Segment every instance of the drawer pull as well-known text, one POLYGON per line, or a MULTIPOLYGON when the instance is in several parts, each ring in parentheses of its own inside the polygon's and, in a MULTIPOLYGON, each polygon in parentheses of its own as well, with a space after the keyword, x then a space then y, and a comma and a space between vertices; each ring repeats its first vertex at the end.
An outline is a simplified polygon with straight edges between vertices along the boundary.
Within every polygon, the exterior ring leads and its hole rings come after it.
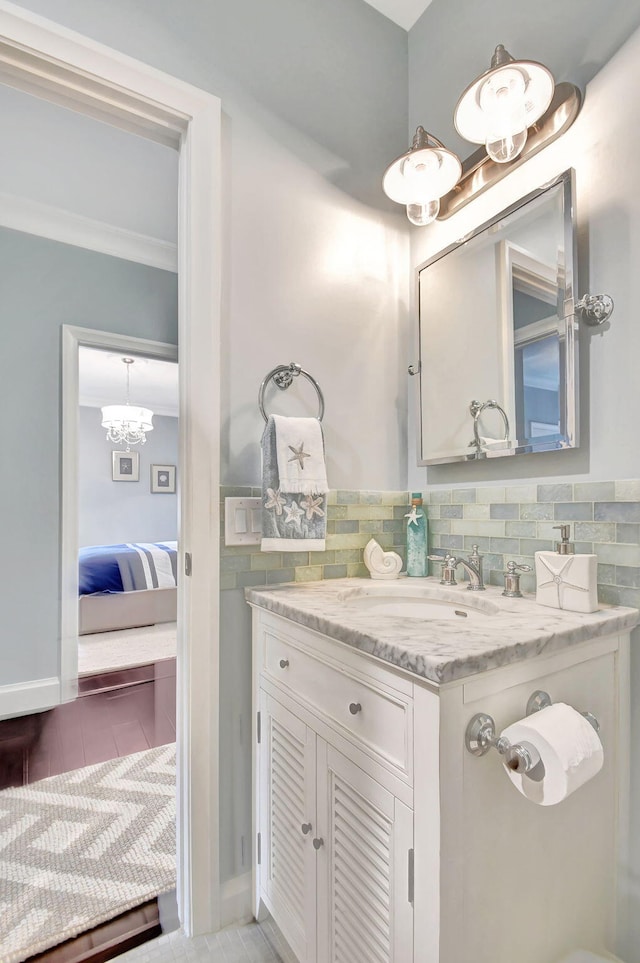
POLYGON ((285 659, 280 659, 279 664, 281 669, 286 669, 289 665, 289 660, 285 659))
POLYGON ((313 841, 313 845, 316 850, 319 850, 324 843, 324 840, 321 838, 314 838, 313 841))
POLYGON ((301 826, 301 831, 303 835, 306 835, 311 832, 312 828, 312 824, 310 823, 303 823, 301 826))
POLYGON ((349 704, 349 710, 352 715, 356 715, 362 711, 362 707, 360 703, 353 703, 353 702, 349 704))

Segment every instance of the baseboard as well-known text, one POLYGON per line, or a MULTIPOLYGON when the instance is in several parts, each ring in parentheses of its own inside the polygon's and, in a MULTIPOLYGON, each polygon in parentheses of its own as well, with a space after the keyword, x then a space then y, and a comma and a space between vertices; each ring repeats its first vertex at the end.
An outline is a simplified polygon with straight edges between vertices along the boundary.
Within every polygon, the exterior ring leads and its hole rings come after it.
POLYGON ((253 919, 251 900, 252 874, 249 872, 223 883, 221 887, 221 910, 220 917, 221 927, 225 927, 235 923, 239 924, 248 922, 253 919))
POLYGON ((49 709, 60 703, 61 684, 59 678, 45 678, 29 682, 0 686, 0 719, 11 718, 49 709))
POLYGON ((4 227, 154 267, 177 273, 177 249, 174 243, 144 235, 37 201, 32 199, 0 192, 0 225, 4 227))

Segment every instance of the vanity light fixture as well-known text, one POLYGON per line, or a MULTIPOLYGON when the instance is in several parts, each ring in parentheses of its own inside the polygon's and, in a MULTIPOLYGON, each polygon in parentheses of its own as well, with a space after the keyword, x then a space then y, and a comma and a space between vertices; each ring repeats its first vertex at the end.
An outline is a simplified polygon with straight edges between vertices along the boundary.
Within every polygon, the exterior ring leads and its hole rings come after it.
POLYGON ((416 226, 424 226, 435 220, 440 210, 440 198, 448 193, 455 187, 462 173, 462 166, 458 157, 421 126, 418 126, 410 149, 392 162, 383 176, 383 190, 390 199, 398 203, 406 205, 408 219, 416 226))
POLYGON ((130 406, 130 369, 135 360, 126 356, 122 360, 126 367, 126 403, 122 405, 110 405, 102 407, 102 427, 107 429, 106 439, 113 444, 124 444, 128 452, 131 445, 144 444, 146 440, 146 433, 153 430, 152 418, 153 414, 149 408, 130 406))
POLYGON ((526 143, 528 130, 549 109, 555 89, 554 77, 546 67, 537 62, 515 60, 500 43, 495 49, 490 68, 468 86, 459 99, 454 112, 454 122, 457 132, 468 141, 485 145, 488 156, 497 163, 508 163, 521 153, 526 143))

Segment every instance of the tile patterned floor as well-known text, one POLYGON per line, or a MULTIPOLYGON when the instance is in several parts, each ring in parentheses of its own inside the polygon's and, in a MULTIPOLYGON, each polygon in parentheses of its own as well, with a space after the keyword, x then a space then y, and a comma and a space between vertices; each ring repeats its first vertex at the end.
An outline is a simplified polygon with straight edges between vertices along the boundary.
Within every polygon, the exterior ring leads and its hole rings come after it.
POLYGON ((269 920, 261 924, 252 923, 241 927, 231 927, 211 936, 204 936, 189 940, 179 931, 168 934, 145 944, 118 957, 118 963, 298 963, 273 921, 269 920))

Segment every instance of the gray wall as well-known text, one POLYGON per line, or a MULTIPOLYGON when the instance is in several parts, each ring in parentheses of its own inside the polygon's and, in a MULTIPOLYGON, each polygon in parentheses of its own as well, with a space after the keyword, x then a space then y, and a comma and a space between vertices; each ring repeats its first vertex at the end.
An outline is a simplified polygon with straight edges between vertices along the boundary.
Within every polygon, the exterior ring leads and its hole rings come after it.
POLYGON ((150 468, 152 464, 177 465, 178 453, 178 418, 154 415, 152 428, 144 445, 134 447, 139 454, 139 482, 117 482, 112 480, 112 451, 119 448, 105 440, 105 431, 101 426, 101 412, 99 408, 81 406, 79 414, 79 463, 78 482, 79 546, 128 542, 154 542, 177 539, 177 494, 150 493, 150 468))
MULTIPOLYGON (((570 482, 640 477, 637 414, 640 409, 640 384, 637 374, 640 346, 635 304, 635 266, 640 258, 640 205, 637 192, 638 122, 640 115, 637 99, 628 95, 640 82, 640 36, 637 31, 598 74, 598 69, 640 22, 640 4, 623 2, 538 3, 533 18, 529 8, 499 0, 435 0, 410 34, 410 122, 432 125, 435 133, 466 156, 471 151, 454 138, 450 119, 457 95, 482 67, 496 42, 504 42, 513 54, 541 60, 553 69, 557 78, 582 83, 591 79, 582 113, 570 132, 457 215, 430 231, 412 231, 412 268, 487 217, 571 165, 576 171, 580 276, 579 293, 598 290, 611 293, 617 306, 609 329, 601 331, 580 330, 582 444, 578 451, 492 460, 476 465, 417 468, 413 446, 409 450, 409 487, 419 489, 426 481, 430 490, 448 485, 502 484, 517 479, 570 482)), ((632 716, 631 773, 631 834, 629 850, 623 857, 620 887, 622 903, 627 899, 629 926, 617 951, 627 963, 640 963, 640 744, 636 735, 640 730, 640 632, 634 632, 631 669, 632 716)))
MULTIPOLYGON (((178 5, 174 0, 29 0, 22 5, 218 95, 223 103, 224 247, 223 282, 222 483, 256 484, 260 473, 259 442, 263 425, 255 402, 263 375, 276 365, 294 360, 316 376, 326 395, 325 429, 331 486, 392 489, 404 487, 406 468, 406 219, 380 190, 381 173, 392 158, 407 147, 407 33, 360 0, 186 0, 178 5)), ((315 413, 315 396, 301 388, 301 410, 315 413)), ((288 398, 283 411, 298 410, 288 398)))
POLYGON ((177 203, 178 153, 173 149, 131 134, 88 117, 0 84, 0 113, 3 125, 3 136, 17 148, 0 152, 0 192, 21 197, 147 236, 175 243, 177 236, 177 203))
MULTIPOLYGON (((635 413, 640 403, 640 385, 634 371, 634 360, 640 353, 640 330, 635 321, 634 264, 640 251, 635 238, 640 211, 636 202, 636 156, 640 143, 636 133, 640 111, 633 99, 621 110, 621 91, 634 88, 638 82, 637 53, 640 42, 637 32, 593 79, 586 90, 584 106, 573 127, 565 135, 454 216, 425 231, 412 231, 411 262, 413 269, 437 251, 570 166, 575 168, 579 274, 576 292, 605 291, 614 297, 616 309, 610 325, 601 330, 580 326, 580 397, 581 436, 579 449, 425 469, 417 469, 414 446, 409 451, 409 486, 419 488, 424 485, 472 484, 517 479, 541 480, 570 476, 575 482, 639 476, 640 462, 634 447, 621 441, 635 435, 635 413), (615 145, 614 169, 605 145, 615 145)), ((422 78, 421 88, 429 88, 429 75, 422 78)), ((543 48, 538 55, 544 62, 547 53, 543 48)))
POLYGON ((501 42, 514 57, 542 62, 553 72, 556 81, 571 81, 583 89, 640 24, 640 3, 636 0, 541 0, 533 4, 515 3, 510 0, 433 0, 409 33, 409 127, 411 134, 420 123, 465 159, 476 148, 458 136, 453 125, 453 112, 457 101, 464 88, 487 68, 496 45, 501 42))
POLYGON ((1 461, 0 492, 3 537, 8 550, 2 554, 0 580, 3 618, 0 639, 0 686, 57 676, 60 627, 59 602, 60 455, 61 341, 60 327, 64 323, 173 343, 177 342, 177 278, 169 273, 0 228, 0 312, 4 339, 0 359, 0 387, 6 419, 1 461))
MULTIPOLYGON (((260 470, 259 441, 264 426, 255 401, 262 378, 274 366, 296 360, 318 379, 326 398, 325 431, 330 485, 334 488, 404 489, 406 481, 407 248, 406 218, 380 191, 381 174, 391 159, 407 147, 407 33, 360 0, 183 0, 26 0, 25 7, 218 95, 223 106, 223 192, 222 483, 256 485, 260 470)), ((250 619, 240 591, 222 593, 221 801, 221 861, 224 880, 248 868, 250 821, 250 619), (245 863, 241 858, 241 836, 245 838, 245 863)), ((267 395, 268 409, 285 413, 316 412, 316 396, 301 382, 286 396, 267 395)))

